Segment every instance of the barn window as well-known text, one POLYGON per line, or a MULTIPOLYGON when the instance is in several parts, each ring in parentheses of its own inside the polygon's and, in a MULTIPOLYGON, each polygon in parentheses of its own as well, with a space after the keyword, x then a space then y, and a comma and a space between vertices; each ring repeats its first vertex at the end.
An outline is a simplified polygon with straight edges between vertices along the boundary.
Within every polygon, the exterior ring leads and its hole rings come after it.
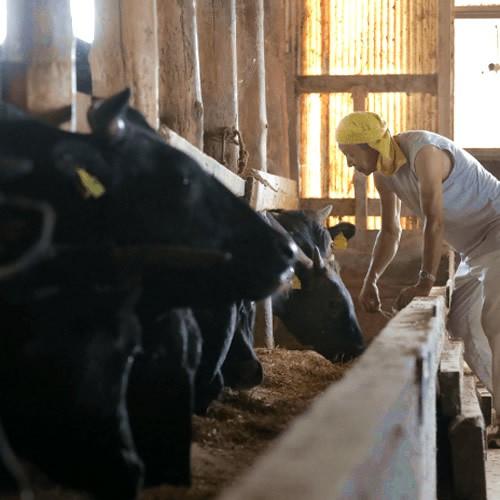
MULTIPOLYGON (((438 36, 444 3, 433 0, 306 0, 302 24, 300 72, 297 83, 300 113, 300 194, 304 201, 303 205, 313 207, 333 200, 336 215, 344 220, 355 220, 358 228, 377 229, 380 223, 378 196, 371 177, 367 178, 347 168, 344 157, 338 150, 334 137, 335 127, 341 117, 353 110, 371 110, 383 115, 393 133, 411 129, 425 129, 451 135, 446 119, 448 112, 444 99, 438 100, 438 88, 447 86, 440 76, 447 69, 438 65, 438 36)), ((402 227, 408 229, 415 227, 417 221, 402 209, 402 227)))
POLYGON ((71 0, 70 7, 71 5, 71 13, 73 29, 73 32, 76 37, 86 42, 91 44, 94 39, 95 11, 94 0, 71 0))
POLYGON ((7 13, 6 0, 0 0, 0 45, 3 44, 6 38, 7 30, 7 13))
POLYGON ((455 0, 455 70, 454 131, 455 139, 461 146, 471 148, 500 148, 500 136, 498 132, 498 118, 500 114, 500 99, 498 93, 500 86, 500 5, 491 5, 491 3, 471 0, 455 0))

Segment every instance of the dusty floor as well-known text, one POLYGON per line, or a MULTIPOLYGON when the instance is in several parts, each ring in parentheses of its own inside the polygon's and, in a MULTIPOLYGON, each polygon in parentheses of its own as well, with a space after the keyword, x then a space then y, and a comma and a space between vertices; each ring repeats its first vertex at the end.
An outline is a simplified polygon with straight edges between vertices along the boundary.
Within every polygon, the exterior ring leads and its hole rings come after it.
MULTIPOLYGON (((265 379, 262 385, 249 391, 241 392, 227 390, 220 401, 215 402, 210 409, 207 417, 194 417, 195 435, 192 460, 193 486, 188 489, 184 488, 162 487, 145 490, 139 500, 201 500, 214 498, 222 488, 230 483, 254 461, 257 455, 270 445, 273 439, 285 429, 293 417, 303 412, 317 395, 342 376, 349 365, 332 364, 316 353, 309 351, 291 351, 283 349, 258 349, 258 355, 264 366, 265 379)), ((85 496, 53 488, 37 492, 36 500, 84 500, 85 496)), ((18 497, 0 496, 0 500, 13 500, 18 497)))

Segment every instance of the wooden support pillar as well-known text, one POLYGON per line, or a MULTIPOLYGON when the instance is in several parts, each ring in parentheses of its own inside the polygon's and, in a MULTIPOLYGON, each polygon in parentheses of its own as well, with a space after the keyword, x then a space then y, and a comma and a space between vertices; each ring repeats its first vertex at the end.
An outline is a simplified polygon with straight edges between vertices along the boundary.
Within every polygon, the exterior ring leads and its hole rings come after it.
MULTIPOLYGON (((286 2, 282 0, 264 0, 266 14, 264 22, 265 32, 265 59, 267 114, 269 126, 267 143, 268 159, 268 172, 284 177, 290 177, 289 122, 288 106, 289 90, 287 82, 287 72, 289 68, 287 64, 286 39, 287 35, 286 14, 286 2)), ((291 98, 296 98, 293 90, 291 98)), ((292 76, 295 78, 295 71, 292 76)))
MULTIPOLYGON (((358 172, 354 172, 355 207, 356 226, 358 230, 366 231, 367 227, 367 204, 368 206, 367 197, 367 185, 366 176, 358 172)), ((353 102, 353 111, 365 111, 366 107, 367 90, 363 87, 354 87, 351 89, 353 102)))
POLYGON ((266 75, 264 45, 264 0, 237 0, 237 7, 238 91, 240 132, 249 155, 248 160, 249 167, 263 171, 267 171, 267 131, 266 88, 266 75))
POLYGON ((42 0, 35 2, 28 0, 9 0, 7 5, 8 13, 8 33, 4 48, 3 70, 3 92, 5 100, 12 103, 25 110, 54 122, 61 121, 57 111, 66 108, 67 127, 73 129, 75 124, 70 112, 74 107, 75 92, 74 45, 69 0, 42 0))
POLYGON ((203 109, 201 88, 196 9, 196 0, 181 2, 174 0, 159 0, 158 7, 159 87, 159 103, 160 123, 166 125, 201 150, 203 150, 203 109))
POLYGON ((106 97, 121 90, 125 87, 130 87, 132 92, 131 104, 144 114, 152 128, 158 128, 158 56, 157 33, 156 0, 143 0, 139 3, 135 0, 95 0, 95 38, 90 55, 94 96, 106 97))
POLYGON ((260 301, 256 303, 256 319, 254 337, 254 345, 258 347, 265 347, 269 349, 274 349, 274 342, 272 308, 272 302, 270 298, 260 301))
POLYGON ((236 45, 236 13, 235 0, 205 0, 197 3, 197 13, 202 89, 204 112, 204 151, 234 172, 238 171, 237 161, 239 153, 237 145, 232 139, 234 130, 238 130, 238 113, 236 45))
POLYGON ((437 98, 438 102, 438 132, 446 137, 453 138, 453 48, 454 44, 453 25, 453 10, 454 6, 452 0, 439 0, 438 5, 438 90, 437 98))
POLYGON ((299 72, 300 60, 300 41, 299 30, 300 22, 304 8, 304 2, 285 2, 285 19, 286 23, 285 34, 286 92, 288 108, 288 139, 287 141, 288 153, 289 175, 281 174, 299 182, 299 123, 298 116, 299 112, 298 99, 296 91, 296 77, 299 72))

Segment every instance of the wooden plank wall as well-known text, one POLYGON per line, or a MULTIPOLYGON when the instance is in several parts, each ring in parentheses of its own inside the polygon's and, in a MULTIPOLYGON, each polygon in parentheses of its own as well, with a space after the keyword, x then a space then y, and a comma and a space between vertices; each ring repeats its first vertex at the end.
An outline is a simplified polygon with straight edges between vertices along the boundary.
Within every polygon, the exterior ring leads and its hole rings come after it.
MULTIPOLYGON (((131 104, 143 113, 152 127, 159 130, 168 141, 186 150, 239 197, 245 194, 245 181, 237 176, 239 149, 233 136, 224 146, 217 139, 210 145, 203 141, 203 135, 214 137, 224 128, 239 130, 238 113, 243 108, 243 126, 254 169, 267 171, 267 142, 266 96, 275 87, 266 84, 264 60, 267 52, 273 72, 282 78, 278 93, 286 98, 276 107, 272 99, 272 153, 281 172, 289 172, 289 137, 281 131, 289 129, 286 117, 290 86, 284 75, 293 56, 287 45, 290 32, 297 33, 289 22, 287 2, 273 3, 274 20, 284 15, 284 21, 280 23, 264 22, 264 0, 255 3, 245 0, 226 2, 189 2, 184 5, 174 0, 137 2, 133 0, 95 0, 95 38, 90 50, 93 96, 106 97, 128 86, 132 93, 131 104), (251 93, 241 92, 242 100, 238 106, 236 29, 240 29, 240 60, 252 59, 258 79, 252 72, 243 83, 251 93), (264 31, 272 41, 268 47, 264 47, 264 31), (202 154, 203 147, 212 156, 213 160, 202 154), (260 49, 253 54, 248 53, 256 46, 260 49)), ((69 0, 8 0, 8 35, 3 53, 3 99, 37 115, 58 125, 67 120, 66 128, 75 129, 78 116, 78 131, 89 131, 85 119, 85 108, 91 103, 89 98, 75 92, 75 58, 69 0)), ((283 182, 282 192, 296 198, 297 185, 275 178, 265 181, 257 188, 257 177, 253 175, 247 193, 254 192, 253 200, 264 196, 266 207, 277 208, 276 203, 282 203, 283 196, 274 197, 276 183, 283 182)))

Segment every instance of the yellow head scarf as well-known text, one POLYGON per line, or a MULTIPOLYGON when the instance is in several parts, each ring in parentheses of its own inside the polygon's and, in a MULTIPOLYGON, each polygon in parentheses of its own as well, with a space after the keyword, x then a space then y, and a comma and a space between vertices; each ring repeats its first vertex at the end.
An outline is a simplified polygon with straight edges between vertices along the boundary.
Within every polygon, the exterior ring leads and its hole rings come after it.
POLYGON ((384 120, 378 114, 371 112, 353 112, 343 118, 339 123, 336 130, 336 139, 339 144, 367 144, 379 153, 376 170, 386 175, 393 175, 403 165, 408 161, 399 146, 391 135, 384 120))

